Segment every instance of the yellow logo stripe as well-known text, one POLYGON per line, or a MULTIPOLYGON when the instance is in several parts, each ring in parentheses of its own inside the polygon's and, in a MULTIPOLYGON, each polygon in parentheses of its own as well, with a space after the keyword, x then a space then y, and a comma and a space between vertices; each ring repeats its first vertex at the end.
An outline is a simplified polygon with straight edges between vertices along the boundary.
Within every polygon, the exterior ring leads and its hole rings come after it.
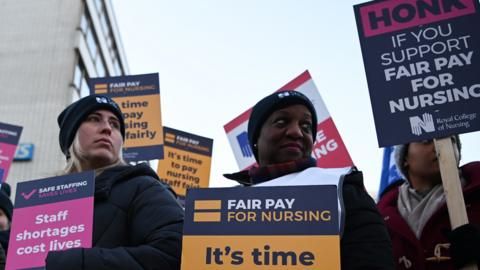
POLYGON ((197 210, 220 210, 221 208, 221 200, 196 200, 194 205, 194 209, 197 210))
POLYGON ((97 89, 107 89, 108 87, 109 86, 105 83, 106 84, 95 84, 94 88, 97 89))
POLYGON ((108 90, 106 89, 95 89, 95 93, 98 94, 104 94, 108 93, 108 90))
POLYGON ((196 212, 198 213, 194 213, 194 222, 219 222, 221 219, 221 213, 219 212, 196 212))

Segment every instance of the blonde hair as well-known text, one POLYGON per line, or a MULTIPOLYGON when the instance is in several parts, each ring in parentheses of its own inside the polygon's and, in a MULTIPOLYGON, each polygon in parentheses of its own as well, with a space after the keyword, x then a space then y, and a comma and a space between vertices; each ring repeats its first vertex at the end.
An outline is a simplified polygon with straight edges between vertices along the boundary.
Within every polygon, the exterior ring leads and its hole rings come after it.
MULTIPOLYGON (((78 132, 75 136, 73 141, 69 148, 70 157, 67 161, 65 168, 62 170, 61 174, 63 175, 85 171, 81 164, 81 158, 77 150, 79 143, 78 136, 78 132)), ((99 175, 101 173, 106 169, 119 165, 125 165, 127 164, 123 158, 122 147, 123 149, 123 139, 122 143, 119 149, 118 158, 115 162, 106 166, 99 168, 95 168, 95 175, 99 175)))

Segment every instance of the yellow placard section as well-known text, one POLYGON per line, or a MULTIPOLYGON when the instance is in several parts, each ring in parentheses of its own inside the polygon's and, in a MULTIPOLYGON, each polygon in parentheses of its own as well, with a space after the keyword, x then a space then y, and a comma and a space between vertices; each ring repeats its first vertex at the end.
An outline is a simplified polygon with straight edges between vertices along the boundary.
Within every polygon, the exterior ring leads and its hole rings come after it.
POLYGON ((126 133, 125 136, 125 148, 158 145, 163 144, 163 131, 161 119, 160 102, 160 95, 157 94, 153 95, 132 96, 124 97, 113 97, 114 101, 121 107, 125 120, 126 133))
POLYGON ((333 270, 340 269, 340 241, 339 236, 267 236, 263 235, 255 236, 231 236, 227 235, 217 236, 183 236, 183 244, 181 270, 223 270, 227 269, 246 270, 264 269, 287 270, 298 269, 307 270, 333 270))
POLYGON ((195 212, 194 215, 193 221, 196 222, 219 222, 221 219, 221 213, 219 212, 195 212))
POLYGON ((164 145, 164 160, 159 160, 157 172, 161 180, 169 184, 176 193, 181 196, 185 196, 187 188, 191 188, 208 187, 209 183, 211 163, 211 157, 178 149, 164 145))
POLYGON ((220 210, 221 208, 221 200, 196 200, 194 203, 194 210, 220 210))

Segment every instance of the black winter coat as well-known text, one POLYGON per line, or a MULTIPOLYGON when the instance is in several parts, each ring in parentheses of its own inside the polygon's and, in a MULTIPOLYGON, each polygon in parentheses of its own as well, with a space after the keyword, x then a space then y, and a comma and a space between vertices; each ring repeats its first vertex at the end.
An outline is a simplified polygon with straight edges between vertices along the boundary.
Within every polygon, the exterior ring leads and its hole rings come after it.
POLYGON ((5 269, 6 261, 6 255, 4 250, 2 246, 0 244, 0 270, 1 270, 5 269))
POLYGON ((343 234, 341 238, 341 262, 342 270, 359 269, 379 270, 382 269, 394 269, 393 254, 392 247, 388 231, 380 214, 373 200, 366 191, 363 182, 363 176, 361 172, 357 171, 345 176, 343 183, 343 201, 345 216, 343 234))
MULTIPOLYGON (((342 189, 342 195, 340 199, 343 201, 343 209, 344 213, 343 228, 340 245, 341 265, 341 270, 381 270, 394 269, 392 247, 389 235, 383 220, 376 207, 375 203, 366 191, 363 182, 363 174, 359 171, 355 170, 351 173, 344 176, 340 189, 342 189)), ((243 171, 235 174, 225 174, 224 176, 230 179, 238 181, 240 184, 248 186, 252 184, 247 171, 243 171)))
POLYGON ((71 270, 84 269, 101 270, 106 269, 122 270, 147 269, 176 270, 180 269, 181 246, 183 223, 183 212, 169 187, 159 181, 155 172, 145 164, 133 166, 119 166, 108 169, 96 177, 93 231, 93 248, 78 248, 62 251, 49 252, 46 261, 46 270, 66 269, 71 270))

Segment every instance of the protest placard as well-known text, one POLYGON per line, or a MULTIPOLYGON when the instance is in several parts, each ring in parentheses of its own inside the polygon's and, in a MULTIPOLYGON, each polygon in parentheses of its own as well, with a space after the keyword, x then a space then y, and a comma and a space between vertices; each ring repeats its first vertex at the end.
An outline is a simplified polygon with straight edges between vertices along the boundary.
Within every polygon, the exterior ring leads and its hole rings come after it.
MULTIPOLYGON (((468 223, 468 220, 458 173, 458 165, 454 154, 452 142, 447 136, 479 130, 478 110, 480 103, 480 79, 478 75, 480 64, 478 57, 480 46, 480 34, 477 29, 480 22, 479 5, 478 0, 435 1, 392 0, 388 1, 371 1, 354 7, 375 122, 379 146, 386 146, 433 139, 439 164, 452 228, 468 223)), ((470 265, 463 269, 477 269, 476 265, 470 265)))
POLYGON ((85 247, 91 247, 92 243, 93 213, 94 171, 85 172, 18 183, 16 193, 10 236, 6 269, 22 269, 41 268, 45 266, 45 259, 49 251, 58 251, 72 248, 85 247))
POLYGON ((90 93, 104 95, 110 97, 120 106, 124 116, 126 130, 123 156, 126 161, 135 161, 159 159, 163 159, 163 131, 161 118, 160 99, 159 78, 158 73, 148 74, 112 77, 98 78, 94 78, 89 81, 90 93))
MULTIPOLYGON (((317 167, 328 168, 339 168, 352 166, 353 163, 333 120, 328 111, 308 71, 308 70, 297 77, 276 91, 279 92, 289 90, 293 90, 298 91, 307 96, 312 102, 316 110, 318 122, 316 138, 312 152, 312 156, 317 159, 317 167)), ((247 130, 248 128, 248 121, 251 112, 251 108, 246 111, 225 125, 224 128, 226 132, 238 165, 241 170, 246 169, 256 164, 253 153, 249 146, 247 130)))
POLYGON ((337 188, 334 184, 320 186, 296 186, 276 187, 192 189, 187 192, 182 255, 182 270, 236 269, 241 270, 264 269, 340 269, 339 215, 338 211, 337 188))
POLYGON ((165 144, 164 146, 165 156, 163 160, 159 160, 157 172, 161 181, 169 184, 179 197, 181 201, 184 201, 187 189, 191 188, 208 187, 210 175, 213 140, 211 139, 185 132, 164 126, 164 132, 165 144))
POLYGON ((11 163, 15 154, 16 148, 20 138, 23 127, 12 125, 0 122, 0 183, 2 183, 6 180, 11 163))
POLYGON ((441 137, 480 130, 480 122, 478 118, 478 109, 480 105, 480 78, 477 73, 480 68, 480 33, 477 27, 480 23, 479 4, 477 0, 438 1, 426 1, 398 0, 394 1, 373 1, 354 6, 373 113, 379 146, 386 146, 441 137))

